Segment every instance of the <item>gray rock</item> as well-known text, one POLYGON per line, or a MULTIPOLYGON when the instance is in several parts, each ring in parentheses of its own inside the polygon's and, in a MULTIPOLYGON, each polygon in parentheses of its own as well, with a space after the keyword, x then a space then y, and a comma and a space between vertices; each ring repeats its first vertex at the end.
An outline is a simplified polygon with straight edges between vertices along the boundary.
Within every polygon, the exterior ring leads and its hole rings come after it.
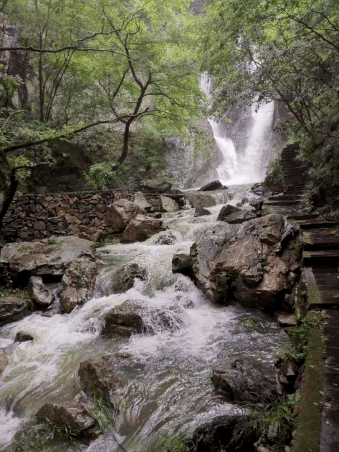
POLYGON ((103 321, 104 321, 104 326, 102 332, 103 336, 114 336, 129 337, 133 334, 142 333, 146 329, 141 315, 142 309, 141 304, 134 300, 128 300, 122 304, 112 309, 112 310, 105 314, 103 321))
POLYGON ((175 212, 179 210, 180 208, 177 202, 173 199, 169 197, 162 195, 160 197, 159 195, 160 210, 163 212, 175 212))
POLYGON ((137 192, 134 196, 133 203, 140 207, 141 210, 144 210, 148 212, 152 207, 152 205, 147 201, 145 197, 141 192, 137 192))
POLYGON ((52 404, 45 404, 39 409, 36 415, 38 418, 47 419, 53 424, 59 427, 69 427, 75 435, 79 437, 84 437, 92 439, 98 436, 100 432, 95 421, 87 412, 84 408, 75 403, 56 403, 52 404))
POLYGON ((121 199, 112 203, 107 209, 105 216, 105 224, 110 228, 112 232, 121 232, 125 229, 129 222, 141 212, 141 208, 136 204, 126 199, 121 199))
POLYGON ((203 207, 199 206, 195 209, 194 217, 199 217, 204 216, 211 215, 211 212, 203 207))
POLYGON ((81 256, 86 256, 95 259, 95 250, 92 248, 93 242, 73 236, 58 237, 53 236, 37 242, 26 242, 6 244, 1 250, 0 259, 0 265, 7 268, 11 272, 18 274, 24 273, 30 275, 63 275, 67 267, 76 259, 81 256))
POLYGON ((214 370, 211 379, 215 387, 223 391, 229 396, 230 400, 241 400, 256 403, 262 401, 272 400, 278 397, 282 394, 282 389, 277 380, 278 370, 272 363, 263 363, 256 361, 235 360, 237 361, 226 365, 222 368, 214 370))
POLYGON ((134 218, 132 219, 124 231, 120 239, 121 243, 132 243, 140 241, 144 241, 151 237, 157 233, 166 229, 163 225, 162 221, 143 215, 139 214, 134 218))
POLYGON ((97 262, 88 258, 80 257, 75 259, 66 271, 62 279, 62 289, 60 293, 60 303, 61 311, 65 313, 70 313, 76 306, 81 305, 93 297, 94 293, 96 279, 99 267, 97 262))
POLYGON ((192 193, 194 194, 189 193, 188 195, 187 193, 187 199, 192 207, 194 208, 201 207, 210 207, 214 206, 218 204, 218 199, 217 201, 216 197, 211 194, 205 193, 192 193))
POLYGON ((274 313, 274 315, 275 319, 279 325, 284 327, 295 326, 297 322, 295 317, 294 314, 289 313, 285 312, 278 312, 280 311, 274 313))
POLYGON ((232 214, 234 213, 241 212, 241 209, 232 205, 225 205, 227 206, 223 206, 218 216, 217 221, 227 221, 227 217, 232 214))
POLYGON ((143 267, 136 263, 128 263, 116 271, 112 276, 112 278, 106 290, 106 294, 107 296, 113 293, 121 293, 125 292, 133 287, 136 278, 143 281, 147 280, 148 276, 147 270, 143 267))
POLYGON ((173 255, 172 262, 172 272, 175 273, 180 273, 185 275, 188 276, 192 274, 192 259, 190 255, 185 254, 181 253, 182 254, 177 254, 173 255))
POLYGON ((33 310, 32 304, 30 300, 26 299, 16 298, 15 296, 11 296, 4 300, 0 300, 0 326, 16 321, 17 321, 30 314, 33 310))
POLYGON ((30 334, 23 332, 18 332, 15 337, 14 343, 15 342, 23 342, 30 341, 34 340, 33 336, 30 335, 30 334))
POLYGON ((92 359, 81 362, 76 377, 76 383, 80 390, 84 391, 86 395, 92 398, 100 397, 105 402, 114 407, 116 400, 115 394, 121 383, 119 379, 113 371, 108 358, 104 357, 100 359, 92 359))
POLYGON ((154 244, 157 245, 171 245, 177 242, 177 238, 176 234, 172 231, 171 230, 167 230, 159 234, 159 235, 155 241, 154 244))
POLYGON ((220 181, 216 180, 216 181, 211 182, 200 188, 199 191, 210 191, 222 189, 226 189, 229 187, 223 186, 223 185, 220 181))
POLYGON ((30 276, 28 284, 28 288, 31 298, 35 305, 39 308, 46 308, 51 305, 54 300, 54 294, 48 291, 43 283, 41 276, 30 276))
POLYGON ((229 215, 225 217, 224 221, 230 224, 240 224, 255 218, 258 216, 253 212, 249 211, 240 211, 229 215))

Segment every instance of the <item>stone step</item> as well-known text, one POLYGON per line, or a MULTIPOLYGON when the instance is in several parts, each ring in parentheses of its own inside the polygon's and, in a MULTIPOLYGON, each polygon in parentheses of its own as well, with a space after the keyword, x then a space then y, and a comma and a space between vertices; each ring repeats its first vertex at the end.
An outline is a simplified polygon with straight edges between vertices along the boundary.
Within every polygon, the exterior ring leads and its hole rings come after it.
POLYGON ((264 205, 271 206, 285 206, 296 205, 300 204, 300 200, 268 200, 270 201, 266 201, 264 205))
POLYGON ((338 265, 339 263, 339 250, 319 250, 314 251, 303 251, 303 261, 304 265, 310 265, 323 263, 328 265, 330 263, 334 265, 338 265))
POLYGON ((274 195, 269 197, 268 200, 269 201, 298 201, 300 202, 303 198, 303 196, 298 194, 293 194, 287 195, 289 194, 284 194, 282 195, 274 195))
POLYGON ((304 229, 327 228, 332 228, 332 227, 337 225, 337 223, 332 221, 320 220, 316 218, 308 220, 305 221, 300 223, 300 226, 304 229))

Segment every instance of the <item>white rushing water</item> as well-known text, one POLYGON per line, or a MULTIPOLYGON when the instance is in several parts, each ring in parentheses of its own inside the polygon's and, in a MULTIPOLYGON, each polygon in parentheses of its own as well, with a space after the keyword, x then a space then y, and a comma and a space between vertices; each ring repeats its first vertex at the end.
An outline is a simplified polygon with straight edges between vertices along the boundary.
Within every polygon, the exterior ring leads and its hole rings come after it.
MULTIPOLYGON (((43 403, 72 401, 77 393, 74 383, 74 375, 83 360, 109 355, 113 361, 116 374, 123 382, 120 413, 115 422, 115 435, 108 433, 91 443, 86 452, 113 452, 119 449, 114 438, 119 438, 128 452, 145 452, 153 442, 179 430, 193 429, 201 420, 236 409, 214 390, 209 377, 212 369, 225 362, 244 356, 259 356, 263 359, 273 359, 280 343, 286 340, 286 335, 271 319, 262 314, 234 305, 228 307, 213 305, 185 276, 171 273, 172 254, 188 252, 196 234, 209 223, 214 223, 221 206, 215 206, 211 216, 194 218, 194 209, 166 215, 164 221, 173 232, 176 242, 169 246, 156 244, 162 232, 143 243, 108 245, 101 250, 105 266, 98 282, 98 296, 69 314, 47 317, 37 313, 2 328, 0 335, 0 348, 9 356, 9 364, 0 380, 0 451, 13 441, 14 433, 32 418, 43 403), (152 333, 136 334, 129 338, 105 338, 100 335, 104 313, 128 300, 137 300, 143 307, 143 318, 152 333), (139 281, 127 293, 105 296, 100 295, 113 272, 126 262, 135 262, 147 267, 148 282, 139 281), (15 335, 19 330, 32 334, 34 341, 14 344, 15 335), (255 316, 258 320, 259 328, 249 332, 244 321, 255 316)), ((64 445, 53 450, 65 451, 64 445)))
MULTIPOLYGON (((217 146, 222 155, 223 160, 217 168, 218 179, 224 184, 229 185, 254 183, 263 181, 265 175, 271 149, 273 117, 274 113, 274 102, 261 104, 258 109, 255 102, 251 107, 252 125, 245 146, 241 149, 237 149, 231 138, 227 137, 227 127, 221 122, 217 122, 212 119, 209 120, 217 146)), ((206 94, 208 98, 211 98, 211 79, 207 73, 201 74, 200 83, 202 91, 206 94)))

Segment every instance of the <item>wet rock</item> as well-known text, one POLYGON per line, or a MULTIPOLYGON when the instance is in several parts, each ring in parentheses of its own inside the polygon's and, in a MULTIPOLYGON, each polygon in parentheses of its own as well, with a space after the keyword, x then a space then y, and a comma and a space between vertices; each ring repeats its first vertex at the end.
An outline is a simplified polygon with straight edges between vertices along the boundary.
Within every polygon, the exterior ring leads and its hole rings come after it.
POLYGON ((104 326, 102 332, 103 336, 114 336, 129 337, 133 334, 142 333, 146 329, 141 315, 142 309, 141 304, 133 300, 127 300, 123 304, 112 309, 112 310, 105 314, 103 321, 104 321, 104 326))
POLYGON ((31 298, 35 305, 39 308, 46 308, 51 305, 54 300, 54 294, 47 289, 43 283, 42 277, 38 276, 30 276, 28 284, 28 288, 31 298))
POLYGON ((166 229, 162 221, 140 214, 139 214, 134 218, 132 219, 126 228, 122 235, 120 239, 121 243, 131 243, 144 241, 156 234, 166 229))
POLYGON ((230 224, 240 224, 255 218, 258 216, 253 212, 249 211, 241 211, 232 214, 226 217, 224 221, 228 222, 230 224))
POLYGON ((158 183, 156 186, 156 191, 159 193, 169 193, 172 189, 172 184, 168 182, 164 181, 165 182, 158 183))
POLYGON ((137 216, 141 212, 141 208, 136 204, 126 199, 121 199, 116 201, 109 205, 106 211, 105 218, 105 224, 110 228, 112 232, 122 232, 126 227, 131 220, 137 216))
POLYGON ((276 398, 282 394, 282 389, 277 380, 278 369, 273 364, 254 361, 236 360, 235 362, 225 365, 223 368, 214 370, 211 379, 216 388, 221 390, 227 394, 231 400, 241 400, 256 403, 262 400, 271 400, 276 398))
POLYGON ((191 206, 191 207, 195 208, 200 207, 210 207, 215 206, 219 203, 218 202, 217 198, 211 194, 205 193, 192 193, 194 194, 189 193, 188 195, 187 193, 187 199, 191 206))
POLYGON ((66 271, 62 279, 62 290, 60 293, 60 303, 61 311, 65 313, 70 313, 76 306, 81 305, 93 297, 94 293, 96 279, 99 267, 97 262, 88 258, 82 257, 75 259, 66 271))
POLYGON ((15 296, 11 296, 4 300, 0 300, 0 326, 19 320, 28 315, 30 315, 33 310, 32 304, 30 300, 26 299, 16 298, 15 296))
POLYGON ((7 366, 9 362, 8 356, 3 353, 0 353, 0 376, 1 376, 7 366))
POLYGON ((147 201, 145 197, 141 192, 137 192, 134 196, 133 203, 140 207, 141 210, 150 211, 152 207, 152 205, 147 201))
POLYGON ((190 259, 186 258, 185 263, 176 265, 173 270, 188 275, 190 270, 194 280, 199 288, 211 299, 217 302, 226 304, 230 302, 233 298, 246 306, 274 311, 278 309, 283 301, 285 293, 291 290, 293 283, 289 277, 290 270, 297 260, 293 251, 293 241, 295 237, 295 231, 292 224, 287 221, 282 215, 274 214, 254 219, 240 225, 233 225, 221 222, 200 232, 195 242, 191 248, 190 259))
POLYGON ((203 207, 199 206, 195 209, 194 217, 199 217, 204 216, 211 215, 211 212, 203 207))
POLYGON ((176 231, 168 230, 159 234, 159 235, 155 241, 154 244, 157 245, 171 245, 175 243, 178 239, 176 233, 174 232, 176 231))
POLYGON ((230 215, 234 213, 241 212, 241 209, 230 204, 228 205, 223 206, 218 216, 217 221, 227 221, 227 217, 230 215))
POLYGON ((295 326, 296 324, 296 320, 294 314, 292 314, 285 312, 278 312, 280 311, 274 313, 274 315, 275 319, 279 325, 284 327, 295 326))
POLYGON ((102 357, 104 358, 88 360, 81 362, 76 377, 76 382, 79 389, 85 392, 90 398, 100 398, 107 403, 114 406, 116 400, 115 393, 117 389, 121 384, 119 378, 117 377, 109 364, 108 358, 102 357))
POLYGON ((175 273, 180 273, 186 276, 193 277, 194 273, 192 269, 192 259, 190 255, 185 254, 181 253, 183 254, 177 254, 173 255, 172 262, 172 272, 175 273))
POLYGON ((15 337, 14 343, 15 342, 23 342, 30 341, 34 340, 33 336, 30 335, 30 334, 23 332, 18 332, 15 337))
POLYGON ((290 394, 294 393, 297 388, 298 390, 298 385, 297 383, 300 371, 299 367, 291 360, 286 358, 281 360, 277 363, 278 372, 278 376, 277 378, 281 387, 285 393, 289 393, 290 394))
POLYGON ((91 241, 72 236, 59 237, 53 236, 37 242, 26 242, 6 244, 1 250, 0 261, 1 266, 7 268, 9 272, 15 273, 15 278, 20 279, 28 278, 31 275, 63 275, 72 262, 79 257, 86 256, 95 259, 95 252, 92 247, 93 243, 91 241))
POLYGON ((175 212, 179 210, 180 208, 177 202, 173 199, 169 197, 161 195, 159 198, 160 208, 161 211, 164 212, 175 212))
POLYGON ((59 427, 69 427, 75 435, 79 437, 84 437, 92 439, 98 436, 99 430, 94 420, 87 412, 84 408, 74 403, 56 403, 52 404, 45 404, 39 409, 36 415, 38 418, 47 419, 53 424, 59 427))
POLYGON ((254 208, 255 212, 261 211, 263 207, 264 201, 263 199, 254 199, 256 200, 251 200, 249 204, 254 208))
POLYGON ((107 288, 106 293, 107 296, 113 293, 121 293, 125 292, 133 287, 136 278, 142 281, 146 281, 148 278, 148 274, 146 268, 143 267, 136 263, 130 263, 125 265, 116 271, 112 276, 112 278, 107 288))
POLYGON ((210 191, 222 189, 226 189, 229 187, 223 186, 223 185, 220 181, 216 180, 216 181, 211 182, 200 188, 199 191, 210 191))
POLYGON ((196 428, 193 434, 184 442, 190 452, 219 452, 222 450, 226 450, 230 452, 240 451, 247 452, 255 452, 254 442, 257 438, 254 428, 246 419, 246 415, 237 413, 232 413, 222 416, 218 416, 196 428))

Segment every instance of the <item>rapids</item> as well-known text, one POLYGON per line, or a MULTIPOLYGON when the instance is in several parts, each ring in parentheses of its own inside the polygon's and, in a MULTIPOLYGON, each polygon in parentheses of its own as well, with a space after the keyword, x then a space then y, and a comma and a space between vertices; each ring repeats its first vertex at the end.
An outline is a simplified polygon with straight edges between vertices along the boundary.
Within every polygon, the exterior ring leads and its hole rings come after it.
MULTIPOLYGON (((235 304, 227 307, 211 304, 190 280, 182 275, 171 273, 172 254, 188 252, 196 234, 209 223, 215 222, 221 206, 211 207, 212 215, 194 219, 194 208, 164 215, 164 221, 173 232, 176 241, 171 245, 160 245, 156 243, 161 233, 142 243, 107 245, 99 250, 104 265, 97 282, 96 297, 69 314, 57 314, 50 317, 37 313, 2 328, 0 335, 0 349, 8 355, 10 361, 0 381, 0 450, 7 450, 17 431, 31 421, 39 407, 48 402, 72 401, 77 393, 74 384, 74 375, 81 361, 110 354, 114 360, 116 373, 124 384, 119 413, 115 420, 114 432, 106 434, 81 449, 90 452, 113 452, 119 450, 117 438, 128 452, 151 452, 155 443, 175 433, 189 431, 204 420, 237 408, 226 403, 222 395, 214 390, 209 377, 214 367, 238 357, 249 356, 272 360, 281 344, 287 341, 287 337, 271 318, 257 311, 251 311, 235 304), (109 339, 100 336, 103 315, 113 307, 122 303, 128 299, 138 300, 144 307, 143 316, 150 333, 132 335, 130 339, 123 338, 109 339), (148 268, 148 282, 137 281, 132 289, 123 294, 104 296, 105 284, 115 270, 126 262, 136 262, 148 268), (29 332, 36 339, 31 342, 13 343, 17 331, 29 332)), ((54 451, 65 451, 65 446, 55 444, 54 451)), ((236 202, 244 194, 239 192, 232 202, 236 202)))

